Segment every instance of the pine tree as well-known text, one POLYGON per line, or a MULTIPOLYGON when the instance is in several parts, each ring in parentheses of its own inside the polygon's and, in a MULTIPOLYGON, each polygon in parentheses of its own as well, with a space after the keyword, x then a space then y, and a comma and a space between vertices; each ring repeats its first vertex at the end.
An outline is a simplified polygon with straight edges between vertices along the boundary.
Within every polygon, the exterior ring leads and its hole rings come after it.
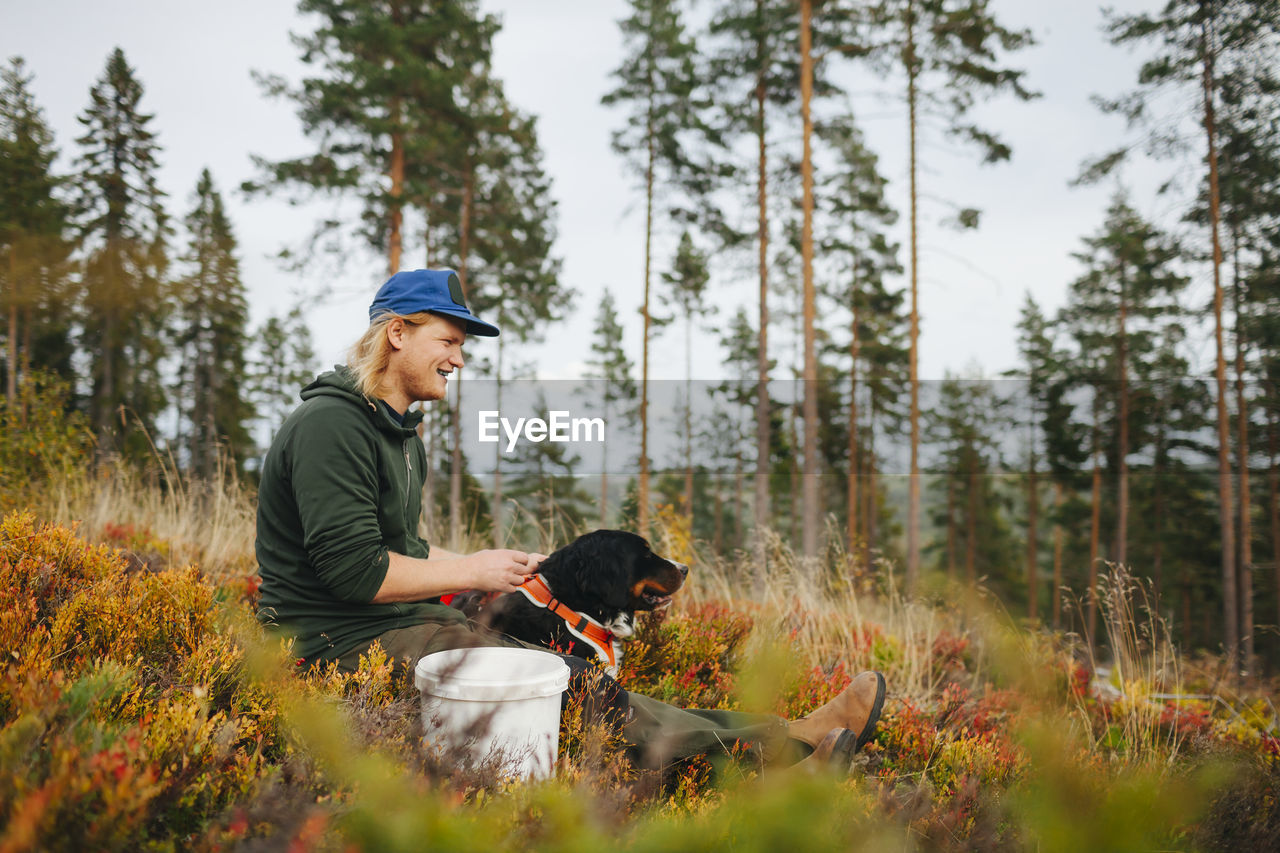
POLYGON ((78 138, 77 207, 84 256, 82 345, 90 358, 91 388, 88 415, 97 435, 100 456, 118 451, 136 459, 147 452, 157 416, 164 407, 160 363, 164 354, 162 343, 170 306, 167 279, 169 225, 157 179, 159 145, 149 127, 152 117, 139 109, 144 89, 119 48, 109 56, 103 75, 90 91, 90 104, 79 118, 86 132, 78 138))
MULTIPOLYGON (((762 390, 758 380, 758 349, 760 338, 752 327, 746 308, 740 307, 721 336, 720 343, 725 352, 725 361, 730 377, 713 387, 712 392, 728 410, 725 425, 728 441, 716 444, 720 450, 729 449, 734 471, 734 486, 731 515, 733 527, 732 541, 739 542, 743 539, 745 491, 745 462, 754 450, 756 471, 770 471, 772 456, 771 447, 766 447, 763 456, 758 455, 760 451, 755 431, 742 426, 761 408, 756 397, 762 390)), ((753 579, 758 591, 764 587, 763 565, 757 561, 753 579)), ((765 403, 771 427, 774 413, 771 399, 765 403)), ((766 365, 766 373, 772 371, 776 365, 770 360, 766 365)))
POLYGON ((1112 200, 1103 228, 1096 236, 1085 239, 1086 251, 1076 256, 1087 266, 1087 273, 1071 285, 1069 314, 1077 328, 1082 347, 1103 348, 1109 343, 1115 348, 1110 360, 1109 385, 1114 388, 1116 419, 1116 500, 1115 545, 1111 558, 1120 563, 1128 563, 1129 505, 1129 458, 1134 449, 1130 427, 1133 363, 1151 351, 1160 320, 1177 310, 1175 298, 1187 281, 1173 269, 1180 252, 1175 244, 1145 221, 1129 205, 1122 195, 1112 200))
MULTIPOLYGON (((458 247, 458 267, 470 305, 480 316, 491 317, 504 332, 496 341, 496 358, 491 371, 497 386, 496 405, 501 408, 506 346, 511 339, 522 342, 543 340, 549 326, 562 320, 574 293, 560 281, 560 261, 551 254, 556 234, 555 208, 550 181, 543 168, 534 119, 519 114, 505 103, 496 80, 488 82, 494 101, 483 106, 481 111, 490 117, 473 141, 473 156, 468 159, 470 181, 466 221, 458 220, 457 241, 446 241, 441 248, 458 247), (460 251, 465 237, 466 256, 460 251)), ((495 456, 492 518, 496 535, 503 535, 501 452, 495 456)))
MULTIPOLYGON (((899 63, 905 74, 909 140, 908 147, 910 259, 910 363, 911 425, 907 536, 907 586, 912 587, 918 574, 920 540, 919 531, 919 380, 918 376, 919 290, 918 135, 921 114, 938 116, 946 125, 949 134, 977 147, 986 163, 1008 160, 1012 150, 993 133, 967 120, 977 101, 1006 91, 1023 100, 1036 96, 1022 85, 1023 72, 1000 67, 998 51, 1012 52, 1033 43, 1029 31, 1005 29, 990 12, 988 0, 880 0, 870 9, 870 22, 880 41, 873 55, 899 63)), ((959 218, 963 224, 977 225, 977 210, 965 209, 959 218)))
POLYGON ((189 429, 187 447, 190 469, 206 479, 212 478, 220 452, 225 452, 238 469, 253 447, 247 425, 254 411, 245 393, 247 384, 245 346, 248 305, 236 255, 236 240, 220 194, 207 168, 201 174, 196 187, 193 206, 185 221, 190 243, 184 259, 189 271, 178 283, 179 352, 181 356, 180 372, 186 393, 180 393, 182 416, 189 429))
MULTIPOLYGON (((1261 60, 1228 70, 1219 76, 1220 108, 1216 113, 1219 139, 1219 201, 1231 276, 1236 412, 1236 463, 1239 474, 1237 510, 1238 528, 1236 570, 1239 582, 1240 624, 1243 658, 1248 669, 1252 672, 1255 649, 1253 577, 1253 503, 1251 471, 1251 429, 1257 402, 1248 396, 1249 374, 1256 372, 1253 338, 1254 316, 1261 306, 1277 231, 1276 209, 1280 209, 1280 100, 1274 94, 1280 90, 1280 64, 1261 60)), ((1202 227, 1208 225, 1212 211, 1207 189, 1202 189, 1199 200, 1187 217, 1202 227)))
POLYGON ((808 557, 816 557, 818 552, 821 517, 818 459, 818 369, 815 334, 816 292, 813 269, 813 175, 811 145, 812 129, 811 104, 813 95, 812 0, 800 0, 801 107, 802 119, 802 226, 801 245, 802 267, 803 369, 803 418, 804 426, 802 551, 808 557))
POLYGON ((4 338, 5 396, 10 405, 17 404, 19 377, 34 364, 53 371, 69 382, 71 375, 69 332, 66 319, 69 243, 66 237, 69 213, 58 192, 62 180, 52 172, 57 153, 52 133, 29 88, 31 81, 22 58, 14 58, 0 73, 0 308, 7 323, 0 331, 4 338))
POLYGON ((287 415, 297 404, 302 387, 315 378, 315 355, 310 332, 300 308, 296 306, 284 316, 270 316, 253 336, 258 345, 250 365, 250 386, 258 418, 266 424, 273 435, 287 415))
MULTIPOLYGON (((257 75, 266 94, 294 102, 305 133, 318 144, 314 154, 276 162, 254 157, 262 176, 244 185, 251 192, 285 191, 295 198, 319 194, 355 197, 362 207, 360 235, 368 246, 386 254, 389 274, 401 269, 404 207, 420 198, 422 178, 413 186, 407 184, 413 174, 456 166, 451 131, 466 124, 469 106, 457 98, 476 68, 486 62, 497 19, 479 15, 475 0, 299 0, 298 11, 319 20, 314 32, 293 35, 303 62, 317 71, 294 88, 278 75, 257 75)), ((335 236, 341 222, 320 222, 311 241, 313 245, 335 236)))
MULTIPOLYGON (((1182 353, 1187 334, 1177 318, 1163 325, 1149 360, 1135 365, 1142 377, 1134 403, 1135 428, 1145 435, 1151 461, 1136 479, 1133 500, 1137 516, 1145 520, 1134 529, 1134 550, 1142 549, 1144 564, 1149 565, 1154 594, 1164 613, 1175 589, 1180 593, 1184 614, 1191 600, 1210 601, 1218 592, 1210 585, 1204 590, 1204 567, 1213 563, 1218 542, 1204 532, 1214 529, 1213 480, 1185 461, 1188 456, 1206 458, 1213 452, 1205 443, 1206 425, 1211 422, 1212 396, 1204 383, 1188 379, 1192 368, 1182 353)), ((1183 618, 1184 643, 1191 644, 1190 619, 1183 618)))
POLYGON ((944 521, 947 531, 946 567, 949 577, 958 574, 962 562, 964 581, 972 587, 981 577, 996 587, 1004 600, 1011 600, 1022 589, 1018 577, 1009 568, 1016 564, 1012 539, 1004 511, 1005 500, 997 491, 992 471, 1000 466, 998 438, 1005 422, 1003 401, 998 398, 992 382, 983 378, 961 379, 949 375, 940 383, 937 405, 931 410, 929 420, 931 437, 941 448, 942 469, 948 483, 944 521))
MULTIPOLYGON (((1104 109, 1123 113, 1131 125, 1151 126, 1150 98, 1179 86, 1188 106, 1196 105, 1206 151, 1204 179, 1208 204, 1207 231, 1213 287, 1213 306, 1216 364, 1218 453, 1224 645, 1233 668, 1238 662, 1241 638, 1241 596, 1231 472, 1225 333, 1223 314, 1224 292, 1221 270, 1224 257, 1221 230, 1220 136, 1218 114, 1224 77, 1249 73, 1250 67, 1262 67, 1274 52, 1274 39, 1280 31, 1280 7, 1270 0, 1169 0, 1159 14, 1109 15, 1106 30, 1113 44, 1156 41, 1162 50, 1141 66, 1137 89, 1120 98, 1103 102, 1104 109)), ((1123 149, 1101 157, 1086 170, 1085 178, 1096 178, 1117 165, 1127 152, 1123 149)), ((1170 132, 1159 131, 1150 135, 1148 150, 1160 153, 1180 150, 1178 145, 1169 145, 1170 132)))
MULTIPOLYGON (((470 107, 466 120, 454 129, 460 166, 453 190, 459 204, 453 216, 438 223, 433 232, 433 252, 457 270, 470 307, 482 316, 492 317, 505 333, 496 340, 496 359, 490 371, 497 381, 497 402, 500 407, 507 339, 541 340, 549 325, 562 319, 573 294, 559 279, 560 262, 551 254, 555 235, 555 202, 550 195, 550 180, 543 168, 534 119, 521 114, 506 102, 500 81, 492 77, 485 63, 468 82, 465 99, 470 107)), ((461 423, 452 423, 454 461, 451 465, 451 536, 456 540, 461 534, 462 482, 461 423)), ((500 538, 505 532, 502 521, 503 487, 500 451, 495 458, 493 504, 494 531, 500 538)), ((461 411, 462 376, 453 382, 454 412, 461 411)))
MULTIPOLYGON (((725 146, 741 135, 754 137, 756 154, 754 167, 737 170, 751 185, 756 205, 755 245, 757 250, 758 295, 755 434, 757 460, 768 460, 771 443, 768 384, 769 276, 770 227, 769 200, 771 130, 774 110, 789 108, 800 94, 793 83, 798 76, 798 9, 792 0, 724 0, 713 15, 708 34, 713 47, 706 78, 712 91, 721 93, 714 103, 720 117, 712 119, 725 146)), ((754 516, 757 539, 756 557, 763 571, 764 547, 763 531, 770 527, 768 464, 758 464, 754 479, 754 516)), ((729 246, 748 242, 751 237, 719 229, 723 241, 729 246)))
MULTIPOLYGON (((618 415, 624 424, 632 420, 632 408, 637 396, 636 384, 631 375, 632 365, 622 346, 623 328, 619 322, 612 293, 606 288, 599 304, 585 377, 599 382, 599 405, 608 432, 616 422, 614 415, 618 415)), ((600 527, 608 527, 608 472, 610 461, 608 453, 607 442, 602 442, 601 451, 602 462, 599 507, 600 527)))
POLYGON ((693 527, 693 466, 692 379, 692 338, 695 319, 713 313, 715 307, 703 304, 710 278, 707 266, 707 256, 696 248, 689 231, 682 234, 670 271, 661 276, 670 290, 669 298, 684 321, 685 393, 683 420, 684 454, 684 483, 682 503, 691 531, 693 527))
POLYGON ((850 362, 850 384, 847 408, 847 446, 846 531, 851 549, 859 537, 862 497, 860 493, 861 447, 859 436, 859 377, 865 375, 869 360, 862 351, 865 346, 871 361, 879 360, 876 348, 886 346, 895 326, 905 320, 901 313, 902 294, 889 295, 884 277, 902 272, 897 257, 897 245, 889 241, 886 232, 898 218, 885 199, 886 181, 878 170, 876 156, 867 147, 851 115, 845 115, 818 130, 819 136, 831 147, 837 161, 820 188, 819 200, 827 214, 828 230, 819 244, 828 258, 836 258, 836 285, 830 289, 836 304, 848 308, 850 316, 848 353, 850 362))
POLYGON ((849 401, 849 422, 857 440, 857 454, 850 461, 851 474, 857 478, 859 486, 855 502, 858 526, 862 534, 864 566, 871 567, 872 552, 882 546, 877 531, 890 516, 880 507, 879 462, 876 449, 878 435, 898 439, 907 423, 908 410, 902 403, 907 396, 908 364, 907 336, 909 328, 904 291, 889 291, 882 281, 869 276, 860 282, 858 300, 849 306, 856 310, 856 358, 850 373, 858 377, 858 387, 849 390, 858 397, 849 401))
MULTIPOLYGON (((525 511, 521 520, 529 526, 518 530, 517 535, 525 541, 531 541, 539 531, 544 541, 557 542, 576 535, 582 528, 592 502, 591 497, 580 486, 574 471, 581 459, 563 442, 521 442, 516 451, 515 470, 511 479, 511 497, 525 511)), ((542 412, 549 408, 540 394, 534 409, 542 412)))
MULTIPOLYGON (((1025 413, 1028 466, 1027 482, 1026 559, 1026 577, 1029 619, 1034 621, 1039 617, 1040 511, 1040 448, 1045 444, 1044 433, 1055 387, 1064 372, 1061 353, 1054 347, 1052 325, 1028 290, 1017 328, 1019 332, 1018 347, 1023 367, 1018 372, 1025 378, 1019 401, 1025 413)), ((1060 619, 1059 604, 1062 584, 1060 554, 1061 527, 1054 525, 1055 557, 1050 594, 1052 621, 1056 628, 1060 619)))
POLYGON ((640 448, 638 490, 638 524, 641 535, 648 534, 649 503, 648 409, 649 349, 652 322, 650 284, 657 194, 665 187, 676 187, 695 167, 688 150, 688 136, 700 127, 696 116, 698 105, 694 99, 697 78, 694 65, 696 46, 685 30, 677 0, 630 0, 631 15, 619 23, 629 51, 613 74, 619 85, 601 99, 606 106, 630 105, 624 127, 613 134, 613 148, 644 181, 645 219, 642 312, 643 317, 640 392, 640 448))

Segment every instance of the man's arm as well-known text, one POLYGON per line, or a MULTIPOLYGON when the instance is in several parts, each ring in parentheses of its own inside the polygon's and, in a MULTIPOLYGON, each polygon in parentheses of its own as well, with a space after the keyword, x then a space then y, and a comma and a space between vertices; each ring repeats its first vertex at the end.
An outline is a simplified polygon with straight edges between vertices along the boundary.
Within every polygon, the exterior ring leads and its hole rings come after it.
POLYGON ((485 550, 469 555, 460 555, 432 546, 429 559, 417 559, 393 552, 389 552, 389 565, 383 582, 371 603, 412 602, 469 589, 502 593, 515 591, 535 572, 544 555, 506 549, 485 550))

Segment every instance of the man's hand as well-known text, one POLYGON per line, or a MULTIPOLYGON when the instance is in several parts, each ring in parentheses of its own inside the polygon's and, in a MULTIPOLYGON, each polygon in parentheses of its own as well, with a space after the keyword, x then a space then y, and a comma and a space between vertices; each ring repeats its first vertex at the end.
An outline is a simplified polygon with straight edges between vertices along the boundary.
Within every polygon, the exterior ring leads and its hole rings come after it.
POLYGON ((481 591, 503 593, 515 591, 533 574, 537 566, 546 556, 507 549, 492 549, 476 552, 464 558, 473 577, 471 588, 481 591))
POLYGON ((423 560, 394 553, 389 554, 388 572, 380 589, 373 599, 373 603, 406 602, 422 601, 439 595, 471 589, 491 593, 507 593, 519 589, 537 569, 546 556, 541 554, 505 549, 484 550, 466 556, 432 547, 429 559, 423 560))

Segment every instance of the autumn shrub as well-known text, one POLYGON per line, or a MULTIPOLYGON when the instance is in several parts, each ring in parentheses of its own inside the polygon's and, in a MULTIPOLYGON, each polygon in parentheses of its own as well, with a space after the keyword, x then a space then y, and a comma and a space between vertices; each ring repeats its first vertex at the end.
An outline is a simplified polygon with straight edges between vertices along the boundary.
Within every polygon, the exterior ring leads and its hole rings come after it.
POLYGON ((691 596, 645 621, 624 655, 621 677, 627 688, 689 706, 769 711, 800 717, 840 691, 861 667, 882 664, 890 673, 890 694, 878 733, 858 756, 850 779, 706 760, 687 761, 664 780, 627 763, 626 744, 570 701, 554 780, 513 781, 494 767, 465 767, 423 744, 416 689, 376 646, 352 673, 329 667, 298 674, 287 646, 265 638, 252 616, 251 591, 240 579, 185 565, 158 525, 128 519, 97 531, 114 545, 91 545, 67 527, 39 523, 29 514, 10 514, 0 525, 0 763, 0 850, 376 850, 613 849, 997 850, 1274 849, 1280 839, 1280 778, 1275 723, 1262 697, 1168 700, 1169 677, 1148 681, 1150 644, 1132 645, 1123 690, 1100 690, 1071 642, 971 615, 929 613, 914 604, 873 600, 850 584, 805 588, 798 568, 791 596, 760 599, 691 596), (165 557, 153 564, 130 558, 145 548, 165 557))
POLYGON ((66 382, 49 373, 28 372, 18 385, 16 399, 0 398, 0 513, 28 505, 44 493, 53 483, 77 474, 77 469, 86 465, 92 448, 92 439, 83 415, 70 409, 68 405, 70 389, 66 382))
POLYGON ((679 706, 712 709, 736 708, 733 692, 735 671, 739 662, 742 643, 752 629, 752 619, 719 604, 704 604, 672 616, 662 613, 641 621, 640 628, 627 644, 618 679, 624 687, 679 706))

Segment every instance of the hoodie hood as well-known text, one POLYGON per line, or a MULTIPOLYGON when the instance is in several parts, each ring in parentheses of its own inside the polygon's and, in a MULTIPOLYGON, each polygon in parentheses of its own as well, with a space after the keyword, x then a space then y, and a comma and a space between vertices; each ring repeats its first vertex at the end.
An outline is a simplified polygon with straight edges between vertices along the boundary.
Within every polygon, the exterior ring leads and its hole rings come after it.
POLYGON ((328 396, 347 400, 367 412, 381 430, 407 435, 416 433, 416 428, 423 418, 423 411, 412 409, 406 413, 402 423, 397 423, 388 412, 385 404, 379 405, 380 401, 366 397, 358 391, 355 378, 350 369, 344 365, 335 365, 333 369, 319 375, 301 390, 301 398, 305 401, 315 397, 328 396))

